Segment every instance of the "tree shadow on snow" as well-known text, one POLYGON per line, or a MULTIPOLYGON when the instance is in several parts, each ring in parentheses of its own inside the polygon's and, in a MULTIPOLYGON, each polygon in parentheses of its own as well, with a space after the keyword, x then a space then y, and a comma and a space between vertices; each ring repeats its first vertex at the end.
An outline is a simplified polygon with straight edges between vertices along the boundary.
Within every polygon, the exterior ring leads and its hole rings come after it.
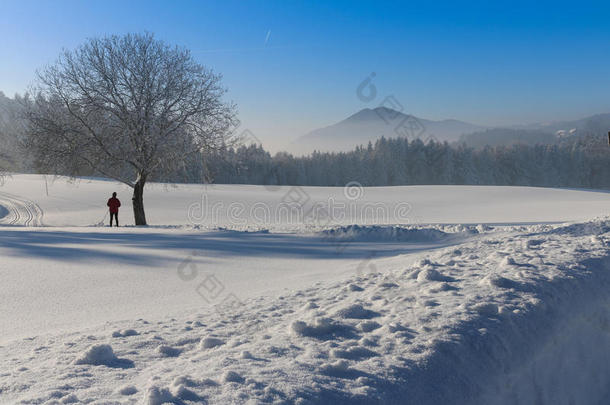
POLYGON ((366 259, 374 251, 376 257, 392 256, 450 246, 459 242, 450 240, 421 243, 377 241, 358 242, 315 235, 283 234, 224 231, 218 231, 190 233, 152 232, 147 231, 135 232, 86 232, 34 230, 26 230, 3 228, 0 232, 0 245, 6 255, 17 257, 29 257, 78 262, 104 261, 134 265, 160 267, 176 263, 176 249, 194 257, 197 262, 205 261, 206 258, 223 258, 235 256, 306 259, 366 259))

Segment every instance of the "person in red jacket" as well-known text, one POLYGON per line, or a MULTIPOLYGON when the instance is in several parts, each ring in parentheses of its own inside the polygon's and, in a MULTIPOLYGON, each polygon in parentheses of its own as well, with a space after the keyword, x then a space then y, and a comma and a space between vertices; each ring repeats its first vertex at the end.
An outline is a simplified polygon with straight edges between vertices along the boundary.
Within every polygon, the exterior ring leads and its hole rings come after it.
POLYGON ((113 217, 114 216, 117 228, 119 226, 118 219, 118 214, 119 208, 121 205, 120 200, 116 198, 117 193, 113 192, 112 196, 113 197, 108 200, 107 205, 109 207, 110 217, 110 227, 112 227, 113 217))

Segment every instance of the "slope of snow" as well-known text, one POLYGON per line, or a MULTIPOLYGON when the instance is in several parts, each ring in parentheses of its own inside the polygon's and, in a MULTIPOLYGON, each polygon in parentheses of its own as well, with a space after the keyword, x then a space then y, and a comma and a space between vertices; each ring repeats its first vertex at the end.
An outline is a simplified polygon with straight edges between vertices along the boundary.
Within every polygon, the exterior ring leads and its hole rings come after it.
POLYGON ((147 404, 236 403, 500 403, 600 403, 609 398, 610 335, 608 246, 610 223, 605 219, 564 224, 606 214, 610 195, 603 192, 515 187, 420 186, 353 189, 296 187, 168 185, 151 184, 144 194, 150 227, 103 228, 106 199, 115 190, 123 201, 121 223, 132 224, 128 188, 111 181, 85 179, 76 182, 31 175, 13 175, 0 190, 0 351, 0 403, 143 403, 147 404), (296 213, 286 209, 287 203, 299 206, 296 213))
MULTIPOLYGON (((282 187, 235 185, 174 185, 150 183, 146 186, 144 201, 148 221, 151 226, 194 226, 201 229, 214 229, 219 228, 301 232, 305 229, 322 229, 336 225, 457 224, 501 224, 581 221, 608 213, 610 194, 604 192, 526 187, 480 186, 415 186, 356 188, 326 187, 282 187), (285 209, 289 205, 297 210, 285 209)), ((134 225, 131 207, 131 190, 126 186, 113 181, 85 179, 73 181, 62 178, 45 177, 38 175, 12 175, 0 189, 0 206, 18 205, 21 219, 13 222, 20 224, 55 226, 90 226, 108 223, 106 201, 115 190, 123 204, 120 214, 121 225, 134 225)), ((12 219, 5 217, 0 219, 0 224, 12 224, 12 219)))
POLYGON ((306 286, 320 280, 332 280, 354 272, 355 268, 373 252, 377 258, 408 254, 414 260, 425 251, 459 243, 463 238, 410 242, 382 240, 376 242, 331 238, 324 234, 285 234, 257 232, 183 230, 179 229, 93 228, 36 228, 8 227, 0 230, 0 278, 2 282, 0 301, 0 342, 16 338, 89 326, 112 320, 155 316, 213 305, 230 292, 241 300, 260 295, 275 295, 287 288, 306 286), (210 300, 201 284, 210 278, 224 291, 222 295, 210 300))
POLYGON ((39 336, 6 344, 0 348, 5 370, 0 376, 0 399, 12 403, 87 403, 95 400, 152 404, 168 403, 317 403, 496 404, 541 403, 545 404, 598 403, 609 395, 610 363, 609 303, 610 271, 608 259, 610 221, 604 219, 579 224, 524 226, 490 232, 456 246, 435 251, 414 264, 400 256, 378 259, 367 264, 361 273, 333 282, 322 282, 275 297, 259 297, 246 300, 244 306, 189 312, 172 318, 114 322, 73 333, 39 336))
POLYGON ((116 182, 84 179, 78 182, 49 178, 47 197, 44 176, 14 175, 0 191, 9 213, 0 219, 9 224, 45 224, 43 228, 6 227, 0 233, 0 274, 4 287, 0 296, 0 342, 39 334, 72 330, 118 319, 150 317, 216 304, 206 302, 198 288, 204 277, 213 277, 219 285, 242 300, 260 295, 275 296, 284 290, 307 286, 317 281, 332 280, 351 274, 368 260, 405 254, 414 262, 426 251, 457 244, 484 232, 487 226, 439 225, 412 225, 427 222, 494 222, 563 221, 603 213, 610 195, 596 192, 510 187, 395 187, 362 189, 358 200, 349 199, 350 194, 339 188, 268 188, 257 186, 211 186, 187 185, 175 187, 151 183, 145 202, 150 222, 175 226, 156 225, 148 228, 54 227, 48 225, 94 225, 104 217, 106 197, 115 189, 124 202, 121 213, 123 224, 132 221, 129 200, 116 182), (345 209, 335 211, 331 221, 309 222, 297 217, 280 216, 279 221, 263 221, 255 207, 267 206, 270 212, 278 212, 287 194, 291 202, 304 195, 306 208, 320 202, 344 203, 345 209), (195 266, 198 276, 193 281, 183 281, 177 269, 195 266), (236 218, 228 207, 235 202, 244 202, 243 215, 236 218), (225 209, 209 210, 219 215, 202 217, 202 202, 225 209), (406 202, 408 209, 397 217, 395 208, 406 202), (377 216, 371 206, 386 208, 377 216), (233 230, 251 230, 260 232, 237 232, 233 230))

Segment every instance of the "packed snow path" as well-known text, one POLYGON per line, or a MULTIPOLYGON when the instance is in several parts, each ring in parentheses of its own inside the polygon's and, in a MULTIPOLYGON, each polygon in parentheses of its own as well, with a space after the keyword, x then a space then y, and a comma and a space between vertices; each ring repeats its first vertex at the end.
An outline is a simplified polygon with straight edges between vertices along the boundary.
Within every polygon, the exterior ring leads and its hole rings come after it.
POLYGON ((34 227, 43 226, 43 212, 39 205, 32 201, 16 195, 0 191, 0 225, 15 225, 30 226, 34 227))

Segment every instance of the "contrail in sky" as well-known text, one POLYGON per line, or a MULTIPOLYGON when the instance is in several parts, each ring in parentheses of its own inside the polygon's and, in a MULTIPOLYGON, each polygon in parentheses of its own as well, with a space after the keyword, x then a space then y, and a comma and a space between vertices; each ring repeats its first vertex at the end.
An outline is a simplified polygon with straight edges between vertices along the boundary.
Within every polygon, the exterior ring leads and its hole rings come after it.
POLYGON ((265 42, 265 44, 266 46, 270 38, 271 32, 271 30, 269 29, 266 35, 265 42))

